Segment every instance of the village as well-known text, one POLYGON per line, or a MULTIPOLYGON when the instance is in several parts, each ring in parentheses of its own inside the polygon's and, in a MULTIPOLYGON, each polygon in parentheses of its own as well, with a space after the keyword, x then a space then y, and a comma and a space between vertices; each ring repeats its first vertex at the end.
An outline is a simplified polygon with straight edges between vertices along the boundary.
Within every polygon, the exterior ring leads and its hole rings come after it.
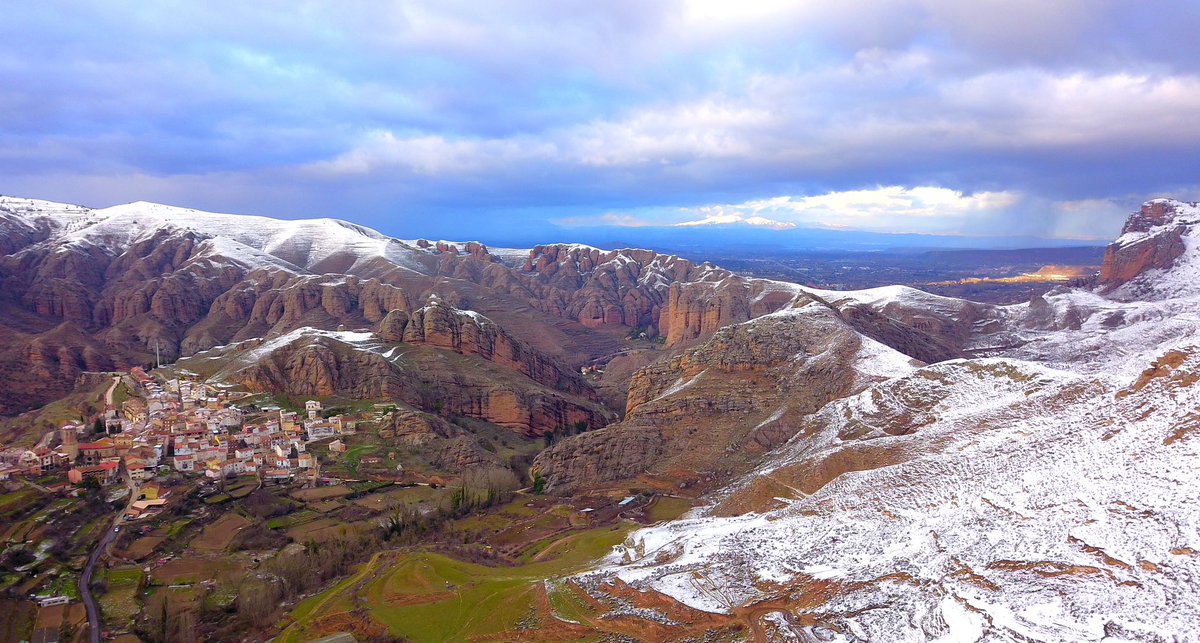
POLYGON ((357 423, 371 414, 348 418, 339 413, 323 417, 321 401, 307 400, 303 414, 274 406, 242 408, 234 402, 247 396, 243 393, 231 393, 228 388, 185 377, 160 382, 140 368, 133 368, 126 374, 115 374, 107 395, 105 414, 92 423, 76 422, 46 433, 33 448, 0 450, 0 482, 16 479, 47 480, 47 476, 64 475, 66 479, 44 485, 48 490, 62 492, 88 483, 108 487, 123 482, 141 499, 133 499, 127 511, 131 519, 164 505, 153 478, 172 471, 214 480, 252 474, 265 482, 306 482, 316 486, 321 468, 306 446, 316 441, 326 441, 329 454, 345 453, 346 447, 340 437, 356 433, 357 423), (113 390, 122 385, 134 394, 114 403, 113 390))
MULTIPOLYGON (((576 550, 598 557, 636 524, 647 524, 686 512, 692 501, 640 489, 619 489, 565 499, 542 495, 536 485, 525 490, 511 470, 484 464, 456 471, 423 464, 424 452, 394 434, 394 418, 413 414, 394 403, 307 400, 290 403, 209 381, 183 371, 97 373, 87 395, 95 405, 91 413, 46 432, 32 446, 0 452, 0 540, 7 548, 0 562, 0 638, 40 642, 79 641, 88 628, 86 584, 91 587, 105 639, 119 642, 181 640, 200 622, 212 632, 284 627, 291 641, 332 628, 321 620, 284 618, 296 601, 371 559, 370 574, 383 574, 394 553, 372 559, 372 552, 419 543, 462 560, 520 568, 549 548, 569 566, 576 550), (259 594, 273 599, 261 604, 237 597, 259 594)), ((521 593, 505 616, 519 620, 529 610, 521 593)), ((353 623, 360 635, 379 629, 367 618, 353 623)), ((496 439, 514 441, 520 438, 499 432, 496 439)))

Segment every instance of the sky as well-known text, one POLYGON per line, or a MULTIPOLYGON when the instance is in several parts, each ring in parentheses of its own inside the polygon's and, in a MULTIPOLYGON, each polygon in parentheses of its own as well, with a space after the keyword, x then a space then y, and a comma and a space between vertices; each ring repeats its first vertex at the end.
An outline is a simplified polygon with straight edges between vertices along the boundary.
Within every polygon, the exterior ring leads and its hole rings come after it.
POLYGON ((614 0, 378 2, 355 1, 157 2, 9 0, 0 23, 0 193, 100 207, 141 200, 219 211, 296 218, 332 215, 399 237, 501 238, 518 233, 560 242, 606 230, 635 239, 639 229, 754 231, 759 239, 810 228, 868 232, 1106 240, 1116 235, 1127 213, 1154 196, 1200 197, 1200 0, 846 0, 826 1, 614 0))

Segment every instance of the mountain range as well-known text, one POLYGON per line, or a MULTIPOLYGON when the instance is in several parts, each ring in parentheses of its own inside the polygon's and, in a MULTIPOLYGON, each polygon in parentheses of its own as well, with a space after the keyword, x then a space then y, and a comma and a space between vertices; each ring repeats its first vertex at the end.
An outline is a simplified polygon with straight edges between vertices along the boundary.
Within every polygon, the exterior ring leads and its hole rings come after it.
POLYGON ((663 492, 686 489, 708 501, 683 519, 636 531, 591 572, 558 580, 655 639, 684 639, 729 626, 747 629, 763 640, 840 641, 889 640, 1182 640, 1195 629, 1200 546, 1196 457, 1200 251, 1194 237, 1200 206, 1166 199, 1145 203, 1106 252, 1102 270, 1083 288, 1059 288, 1019 305, 999 306, 937 296, 900 286, 841 292, 754 278, 646 250, 604 250, 566 243, 512 251, 470 242, 399 240, 337 220, 283 221, 139 203, 100 209, 0 197, 0 340, 0 413, 17 414, 64 396, 84 372, 167 361, 217 380, 276 395, 398 401, 412 410, 413 432, 434 435, 464 468, 486 455, 449 417, 472 417, 529 439, 562 434, 531 463, 552 494, 630 484, 663 492))

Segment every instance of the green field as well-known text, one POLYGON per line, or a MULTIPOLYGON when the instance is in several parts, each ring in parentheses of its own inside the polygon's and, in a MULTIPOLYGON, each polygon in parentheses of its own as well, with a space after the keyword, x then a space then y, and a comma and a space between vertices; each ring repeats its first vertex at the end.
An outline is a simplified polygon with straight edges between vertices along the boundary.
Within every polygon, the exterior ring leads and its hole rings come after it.
MULTIPOLYGON (((615 527, 605 527, 566 534, 545 547, 537 561, 511 567, 492 567, 462 561, 437 553, 418 551, 374 558, 359 573, 325 592, 300 603, 291 615, 294 622, 278 640, 282 643, 304 641, 320 631, 313 627, 323 618, 348 611, 355 596, 365 601, 370 618, 388 627, 394 633, 414 641, 453 641, 498 635, 533 620, 555 619, 555 614, 543 614, 539 600, 546 580, 576 572, 607 553, 635 527, 631 522, 615 527)), ((560 618, 570 622, 580 620, 587 608, 563 589, 551 584, 550 604, 560 618)))
POLYGON ((138 593, 143 577, 143 573, 139 567, 118 567, 108 571, 105 577, 108 587, 108 591, 97 598, 106 621, 112 623, 130 623, 142 607, 138 601, 138 593))
POLYGON ((12 492, 0 494, 0 515, 7 515, 23 508, 26 504, 37 496, 40 492, 27 488, 12 492))
POLYGON ((657 522, 677 519, 694 507, 693 502, 686 499, 667 496, 657 496, 646 512, 648 517, 652 522, 657 522))

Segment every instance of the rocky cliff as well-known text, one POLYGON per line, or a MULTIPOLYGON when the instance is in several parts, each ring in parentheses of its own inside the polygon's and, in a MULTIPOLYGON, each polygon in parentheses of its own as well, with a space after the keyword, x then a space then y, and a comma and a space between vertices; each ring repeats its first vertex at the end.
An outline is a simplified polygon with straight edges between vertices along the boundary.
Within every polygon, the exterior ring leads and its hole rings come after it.
POLYGON ((243 385, 250 390, 279 393, 300 399, 315 396, 335 396, 352 399, 394 400, 446 417, 464 416, 476 418, 534 437, 582 422, 590 426, 601 426, 612 420, 613 414, 585 394, 548 388, 523 375, 474 354, 459 354, 424 345, 390 346, 369 333, 340 333, 304 328, 256 347, 240 346, 227 357, 217 358, 229 362, 213 376, 243 385))
POLYGON ((427 305, 408 313, 403 310, 392 310, 380 321, 378 334, 384 342, 418 345, 422 344, 466 355, 474 355, 503 367, 514 370, 551 389, 578 395, 590 395, 591 391, 578 373, 560 366, 555 360, 516 339, 488 318, 476 312, 458 310, 434 295, 427 305))
MULTIPOLYGON (((739 276, 718 268, 644 250, 605 251, 578 245, 538 245, 519 260, 509 251, 501 259, 480 243, 403 242, 348 223, 333 220, 289 221, 199 212, 142 202, 100 210, 0 197, 0 231, 6 240, 0 260, 0 308, 8 311, 4 329, 10 350, 0 353, 0 370, 19 370, 27 354, 46 355, 46 345, 58 349, 52 329, 65 322, 88 338, 62 347, 76 349, 87 343, 101 346, 114 367, 151 363, 156 349, 168 361, 232 343, 282 335, 303 326, 329 329, 374 327, 399 341, 421 342, 426 321, 412 325, 419 306, 434 294, 449 305, 485 313, 504 333, 457 336, 435 318, 431 341, 451 350, 487 354, 550 387, 578 388, 573 369, 629 348, 619 339, 635 329, 676 349, 701 342, 719 328, 781 310, 803 291, 797 286, 739 276), (557 363, 550 364, 523 349, 528 346, 557 363)), ((956 355, 953 345, 939 346, 936 338, 913 325, 857 322, 862 330, 925 360, 956 355)), ((19 382, 0 394, 0 414, 49 401, 77 375, 70 360, 43 360, 61 386, 32 389, 19 382)))
MULTIPOLYGON (((658 639, 685 640, 721 628, 759 640, 840 641, 1184 641, 1195 631, 1197 586, 1196 490, 1200 392, 1199 257, 1193 252, 1190 227, 1200 220, 1193 205, 1152 203, 1135 215, 1110 253, 1114 257, 1098 289, 1059 288, 1026 304, 981 308, 900 288, 818 295, 846 317, 848 306, 951 340, 972 353, 986 352, 992 357, 950 360, 877 381, 789 421, 787 440, 751 471, 709 497, 709 505, 683 519, 635 531, 591 572, 565 581, 605 608, 599 620, 643 619, 658 639)), ((681 392, 636 379, 631 391, 630 420, 681 392)), ((736 430, 745 425, 736 408, 711 422, 736 430)), ((660 459, 679 457, 663 443, 660 459)))
MULTIPOLYGON (((1196 204, 1164 199, 1160 199, 1145 203, 1139 211, 1130 216, 1123 228, 1121 236, 1107 248, 1099 278, 1099 284, 1103 292, 1111 293, 1153 271, 1168 271, 1187 250, 1186 239, 1190 238, 1194 226, 1200 219, 1200 209, 1196 204)), ((1125 290, 1138 290, 1127 293, 1127 297, 1145 296, 1156 287, 1151 283, 1136 283, 1125 290)))
POLYGON ((535 463, 554 492, 568 492, 584 486, 647 474, 662 484, 709 487, 749 468, 761 455, 786 441, 796 432, 798 419, 878 378, 908 371, 911 360, 857 333, 830 307, 813 299, 803 299, 791 308, 718 330, 706 341, 636 372, 630 385, 626 418, 621 423, 559 442, 539 455, 535 463))

